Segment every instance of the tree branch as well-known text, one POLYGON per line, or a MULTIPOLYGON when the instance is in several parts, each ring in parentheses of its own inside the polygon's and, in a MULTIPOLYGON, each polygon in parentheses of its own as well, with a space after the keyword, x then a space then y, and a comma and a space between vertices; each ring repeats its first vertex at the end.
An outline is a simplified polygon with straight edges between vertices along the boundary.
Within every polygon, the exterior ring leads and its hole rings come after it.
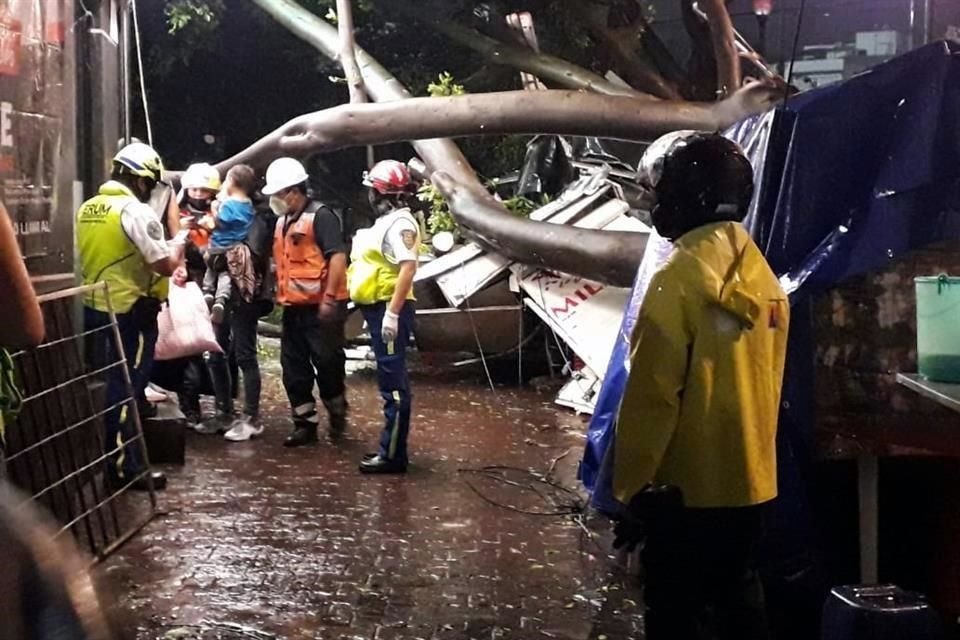
POLYGON ((609 5, 593 5, 575 0, 568 0, 567 4, 578 12, 587 24, 590 32, 608 51, 627 82, 634 87, 657 97, 670 100, 680 100, 681 96, 678 90, 673 86, 652 66, 639 58, 636 51, 638 39, 648 26, 640 13, 627 27, 611 28, 608 23, 610 9, 609 5))
MULTIPOLYGON (((344 105, 303 115, 290 121, 240 153, 216 166, 222 172, 238 162, 263 168, 272 158, 282 155, 303 157, 346 147, 412 141, 429 154, 435 138, 514 134, 544 134, 590 136, 638 141, 648 141, 668 132, 684 129, 715 131, 723 129, 746 117, 768 110, 782 97, 781 89, 773 84, 755 83, 720 103, 652 102, 632 98, 570 91, 516 91, 446 97, 412 98, 375 104, 344 105)), ((451 173, 443 163, 431 166, 431 172, 440 169, 451 173)))
POLYGON ((337 0, 337 21, 340 40, 340 60, 347 82, 351 103, 366 103, 367 99, 360 70, 356 60, 355 50, 356 46, 354 34, 354 25, 351 0, 337 0))
POLYGON ((419 21, 454 41, 479 53, 484 59, 497 64, 507 65, 529 73, 541 79, 566 88, 595 92, 610 95, 620 95, 655 100, 653 96, 614 83, 593 72, 552 55, 536 52, 524 46, 499 41, 479 32, 431 14, 426 14, 411 7, 402 0, 389 0, 389 7, 409 18, 419 21))
MULTIPOLYGON (((336 28, 291 0, 251 0, 291 32, 331 60, 336 60, 339 50, 339 35, 336 28)), ((482 188, 474 171, 456 144, 449 140, 425 140, 413 143, 417 152, 431 170, 442 168, 466 184, 482 188)), ((365 51, 358 47, 355 53, 367 93, 376 102, 406 99, 410 97, 410 93, 396 78, 365 51)), ((221 163, 219 169, 226 163, 221 163)))

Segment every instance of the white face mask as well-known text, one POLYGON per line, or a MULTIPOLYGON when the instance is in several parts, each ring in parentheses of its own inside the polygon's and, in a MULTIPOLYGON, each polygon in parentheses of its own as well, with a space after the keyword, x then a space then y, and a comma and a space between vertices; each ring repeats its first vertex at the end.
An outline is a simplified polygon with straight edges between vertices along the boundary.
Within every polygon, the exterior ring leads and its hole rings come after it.
POLYGON ((285 200, 277 196, 271 196, 269 202, 269 206, 274 213, 279 216, 284 216, 289 213, 290 207, 285 200))

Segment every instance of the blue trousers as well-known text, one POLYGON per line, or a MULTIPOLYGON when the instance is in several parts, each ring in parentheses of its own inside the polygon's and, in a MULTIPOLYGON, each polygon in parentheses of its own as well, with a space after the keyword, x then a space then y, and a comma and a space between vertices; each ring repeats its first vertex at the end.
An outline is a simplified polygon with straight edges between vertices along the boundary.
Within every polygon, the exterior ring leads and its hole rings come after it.
POLYGON ((385 423, 380 442, 379 454, 382 458, 406 463, 408 459, 407 441, 410 427, 411 405, 411 395, 406 360, 406 350, 409 344, 414 322, 415 310, 413 303, 407 300, 400 313, 397 338, 391 343, 385 343, 381 337, 381 329, 387 303, 359 307, 369 328, 373 350, 376 357, 378 385, 384 404, 383 410, 385 423))
MULTIPOLYGON (((145 391, 153 364, 158 333, 156 313, 149 309, 136 308, 127 313, 116 314, 120 338, 127 361, 135 400, 141 404, 145 403, 145 391)), ((137 435, 135 423, 129 413, 137 409, 127 404, 111 410, 104 416, 105 434, 105 451, 116 449, 122 443, 123 447, 110 455, 107 470, 114 478, 123 481, 130 481, 145 470, 143 451, 145 445, 142 441, 129 443, 137 435)), ((120 356, 115 347, 112 329, 103 329, 91 335, 87 345, 87 359, 91 370, 99 369, 118 361, 120 356)), ((105 407, 114 406, 126 396, 126 385, 122 366, 113 366, 105 372, 106 392, 105 407)), ((88 331, 108 325, 110 321, 107 313, 84 307, 84 328, 88 331)))

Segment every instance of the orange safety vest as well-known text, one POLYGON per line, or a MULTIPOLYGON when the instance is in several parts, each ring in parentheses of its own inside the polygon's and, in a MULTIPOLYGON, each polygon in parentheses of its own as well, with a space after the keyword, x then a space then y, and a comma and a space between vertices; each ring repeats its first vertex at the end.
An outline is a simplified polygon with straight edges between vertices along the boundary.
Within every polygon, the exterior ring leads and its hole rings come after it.
MULTIPOLYGON (((314 223, 315 213, 304 212, 287 226, 287 216, 281 217, 276 224, 273 252, 276 267, 277 289, 277 302, 283 306, 298 305, 319 305, 323 300, 328 272, 327 263, 314 235, 314 223)), ((336 293, 336 300, 349 300, 345 282, 336 293)))

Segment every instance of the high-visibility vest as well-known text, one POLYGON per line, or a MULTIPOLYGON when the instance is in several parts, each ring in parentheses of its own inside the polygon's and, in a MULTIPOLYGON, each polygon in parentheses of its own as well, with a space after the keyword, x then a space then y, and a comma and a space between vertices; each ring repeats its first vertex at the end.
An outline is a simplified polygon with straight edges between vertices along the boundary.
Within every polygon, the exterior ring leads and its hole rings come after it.
MULTIPOLYGON (((288 222, 289 216, 280 217, 277 222, 274 235, 273 253, 276 269, 277 302, 283 306, 298 305, 316 305, 322 303, 326 289, 328 270, 328 265, 322 249, 318 246, 314 232, 314 220, 317 213, 305 211, 296 218, 288 222)), ((336 294, 336 300, 348 300, 348 295, 345 284, 336 294)))
MULTIPOLYGON (((399 220, 408 220, 415 228, 419 228, 417 222, 408 209, 404 208, 392 212, 379 218, 371 228, 360 230, 355 237, 351 257, 351 262, 348 272, 348 288, 350 297, 356 304, 365 305, 391 300, 395 291, 401 266, 387 258, 383 252, 383 243, 389 229, 399 220)), ((406 297, 410 300, 415 300, 412 288, 406 297)))
POLYGON ((127 313, 141 296, 166 300, 170 279, 155 274, 136 246, 127 235, 122 226, 122 213, 125 207, 139 201, 127 187, 116 181, 109 181, 100 187, 98 195, 85 202, 78 211, 76 218, 76 235, 82 280, 85 285, 104 282, 108 284, 109 302, 102 291, 89 292, 84 299, 84 304, 91 308, 106 312, 112 309, 116 313, 127 313))

